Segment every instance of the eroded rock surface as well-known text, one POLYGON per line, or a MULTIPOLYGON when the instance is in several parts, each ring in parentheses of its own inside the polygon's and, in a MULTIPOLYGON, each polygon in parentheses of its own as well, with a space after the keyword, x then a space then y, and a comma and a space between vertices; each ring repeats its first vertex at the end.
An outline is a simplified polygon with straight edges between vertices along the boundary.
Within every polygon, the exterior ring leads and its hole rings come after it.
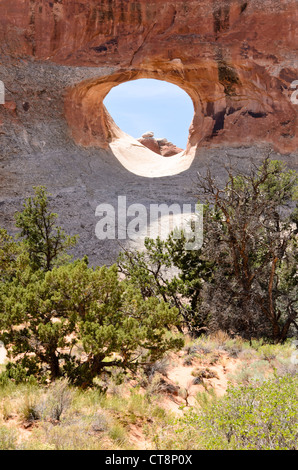
POLYGON ((291 86, 298 79, 297 60, 298 17, 296 0, 176 0, 170 1, 155 0, 0 0, 0 79, 5 83, 6 103, 0 106, 0 208, 1 224, 13 229, 14 212, 20 209, 24 197, 32 193, 32 186, 44 183, 53 194, 53 205, 68 232, 81 234, 77 255, 89 254, 94 263, 113 261, 115 248, 112 241, 99 242, 94 235, 96 205, 105 202, 116 204, 118 194, 127 194, 130 203, 143 201, 148 207, 151 202, 165 203, 196 201, 195 190, 190 190, 190 181, 198 170, 211 163, 212 171, 223 177, 218 165, 230 157, 244 167, 251 158, 257 160, 265 147, 273 147, 275 157, 284 159, 291 166, 297 168, 297 120, 298 106, 292 98, 295 91, 291 86), (118 163, 109 146, 121 133, 104 107, 103 100, 113 86, 139 78, 154 78, 168 81, 181 87, 188 93, 194 103, 194 118, 191 124, 187 151, 196 150, 196 157, 190 170, 176 176, 151 180, 131 174, 118 163))

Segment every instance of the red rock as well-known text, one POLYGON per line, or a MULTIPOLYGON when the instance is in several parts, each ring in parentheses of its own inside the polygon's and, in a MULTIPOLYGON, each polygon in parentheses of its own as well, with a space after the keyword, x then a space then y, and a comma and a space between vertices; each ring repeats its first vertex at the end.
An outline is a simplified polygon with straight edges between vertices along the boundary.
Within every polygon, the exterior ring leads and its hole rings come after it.
POLYGON ((73 137, 80 145, 108 147, 110 141, 117 136, 116 127, 104 108, 103 99, 112 87, 129 80, 140 78, 154 78, 168 81, 182 87, 193 100, 195 113, 189 136, 188 147, 239 144, 271 143, 281 152, 295 151, 298 143, 297 131, 298 107, 291 100, 291 83, 298 78, 296 47, 298 25, 297 0, 224 0, 220 1, 210 0, 168 1, 158 0, 63 0, 50 2, 46 0, 2 0, 0 4, 0 42, 2 51, 6 54, 64 65, 73 66, 104 67, 96 78, 85 80, 65 92, 65 114, 73 137))
POLYGON ((161 155, 162 155, 165 157, 170 157, 182 152, 183 152, 183 149, 177 147, 177 146, 170 142, 165 139, 160 139, 158 142, 160 150, 161 155))
POLYGON ((140 142, 140 143, 154 152, 160 155, 160 153, 161 155, 160 148, 157 141, 153 138, 143 138, 143 137, 137 140, 140 142))

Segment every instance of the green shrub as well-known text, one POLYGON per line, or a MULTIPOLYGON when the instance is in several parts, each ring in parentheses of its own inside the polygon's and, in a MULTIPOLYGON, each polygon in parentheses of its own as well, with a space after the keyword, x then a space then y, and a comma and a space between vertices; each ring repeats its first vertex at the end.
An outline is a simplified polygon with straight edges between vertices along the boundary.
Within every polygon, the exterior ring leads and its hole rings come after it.
POLYGON ((120 446, 125 446, 127 443, 127 434, 124 428, 119 424, 115 423, 116 424, 112 425, 109 431, 109 436, 115 443, 116 444, 120 446))
POLYGON ((15 363, 9 362, 6 366, 5 370, 0 374, 0 386, 6 386, 10 380, 17 384, 24 383, 28 383, 32 385, 37 384, 37 380, 31 372, 30 367, 28 367, 24 359, 19 363, 15 363))
POLYGON ((33 394, 29 392, 25 394, 23 400, 20 407, 20 414, 23 420, 30 422, 37 421, 42 418, 41 417, 41 416, 39 408, 39 399, 38 394, 33 394))
POLYGON ((298 400, 297 391, 298 379, 297 375, 273 379, 265 381, 261 384, 229 388, 226 395, 221 399, 213 400, 199 413, 190 412, 181 422, 185 427, 180 427, 179 432, 189 431, 190 425, 198 435, 198 448, 213 449, 258 450, 296 450, 298 439, 298 400))

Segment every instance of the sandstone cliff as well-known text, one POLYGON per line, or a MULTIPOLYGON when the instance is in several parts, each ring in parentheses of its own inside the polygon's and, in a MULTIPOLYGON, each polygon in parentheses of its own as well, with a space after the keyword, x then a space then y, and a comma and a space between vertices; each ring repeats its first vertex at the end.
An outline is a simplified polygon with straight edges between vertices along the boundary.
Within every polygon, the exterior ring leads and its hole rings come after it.
MULTIPOLYGON (((99 242, 94 235, 96 205, 103 202, 116 203, 118 194, 127 194, 130 203, 141 202, 148 206, 152 202, 188 202, 196 199, 190 183, 196 171, 210 164, 214 172, 223 177, 219 165, 227 156, 245 167, 251 159, 258 159, 264 148, 273 147, 276 158, 283 158, 291 167, 297 167, 297 103, 294 99, 294 81, 298 79, 298 16, 296 0, 82 0, 0 0, 0 78, 5 84, 5 105, 0 105, 0 223, 12 229, 14 212, 19 208, 24 197, 31 193, 34 185, 45 184, 53 195, 53 204, 68 232, 81 234, 77 255, 87 253, 94 262, 114 261, 112 241, 99 242), (122 135, 103 105, 103 100, 112 87, 126 81, 139 78, 154 78, 168 81, 181 87, 188 93, 194 103, 194 117, 190 129, 187 153, 195 155, 189 172, 182 164, 180 175, 149 179, 150 173, 137 176, 128 171, 116 158, 111 144, 122 135)), ((175 157, 162 159, 169 163, 175 157)), ((125 163, 125 147, 122 152, 125 163)))
POLYGON ((31 56, 36 60, 71 66, 112 67, 111 72, 82 82, 70 89, 66 97, 65 112, 73 136, 78 143, 106 147, 113 135, 113 125, 107 120, 102 101, 113 85, 129 80, 146 77, 162 79, 177 84, 187 91, 193 100, 195 113, 190 133, 189 145, 235 143, 270 142, 282 152, 294 151, 297 146, 297 106, 291 102, 291 83, 298 78, 297 64, 298 24, 297 0, 214 0, 167 1, 159 0, 52 0, 2 0, 0 6, 0 38, 2 54, 20 58, 31 56), (95 112, 99 105, 102 112, 95 112))

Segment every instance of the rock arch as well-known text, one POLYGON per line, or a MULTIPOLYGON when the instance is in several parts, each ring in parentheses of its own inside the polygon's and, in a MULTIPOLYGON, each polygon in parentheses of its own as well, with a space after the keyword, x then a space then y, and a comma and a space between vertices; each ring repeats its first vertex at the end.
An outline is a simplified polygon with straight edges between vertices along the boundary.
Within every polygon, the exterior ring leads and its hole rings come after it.
MULTIPOLYGON (((292 168, 297 168, 298 129, 297 120, 298 107, 292 96, 296 91, 291 86, 298 78, 296 38, 298 29, 297 0, 31 0, 0 0, 0 78, 6 86, 6 104, 0 107, 1 168, 0 173, 0 218, 8 229, 14 230, 14 214, 21 209, 21 201, 32 192, 32 186, 43 183, 52 194, 66 232, 80 235, 77 256, 87 255, 93 264, 114 262, 119 245, 106 240, 100 247, 94 233, 94 210, 103 201, 115 206, 118 194, 129 194, 130 203, 141 202, 148 206, 152 201, 189 202, 192 197, 190 187, 193 175, 210 165, 219 179, 226 177, 221 165, 229 157, 244 170, 252 159, 257 163, 270 145, 278 151, 274 156, 285 161, 292 168), (157 173, 147 171, 149 165, 141 174, 135 171, 135 160, 131 159, 129 169, 118 162, 110 148, 120 141, 114 140, 121 133, 104 110, 102 102, 111 87, 128 80, 147 77, 167 80, 182 87, 192 97, 196 111, 190 131, 188 154, 178 160, 181 167, 157 173)), ((158 157, 169 164, 175 161, 176 155, 168 159, 156 154, 156 167, 160 168, 158 157)), ((123 163, 127 162, 127 151, 123 148, 123 163)))

